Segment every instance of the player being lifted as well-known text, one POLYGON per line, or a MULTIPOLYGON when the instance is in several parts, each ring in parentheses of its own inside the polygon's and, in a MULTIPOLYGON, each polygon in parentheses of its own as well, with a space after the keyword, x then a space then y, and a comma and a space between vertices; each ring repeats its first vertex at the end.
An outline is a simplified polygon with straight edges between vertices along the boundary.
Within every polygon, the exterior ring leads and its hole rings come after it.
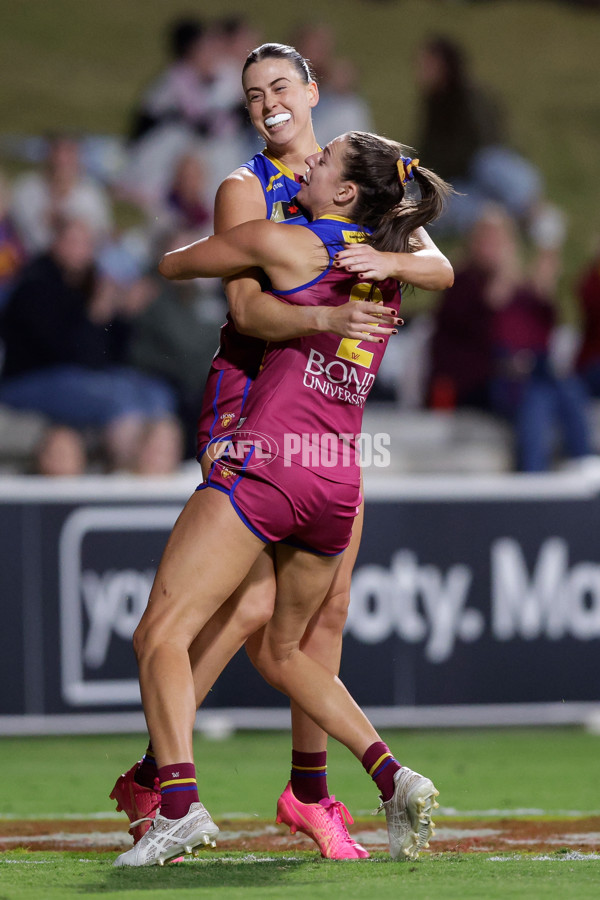
MULTIPOLYGON (((360 500, 360 470, 353 451, 348 455, 343 436, 361 433, 362 404, 354 402, 353 391, 325 395, 302 384, 309 361, 318 354, 324 372, 348 356, 347 341, 327 332, 269 346, 246 402, 244 431, 266 433, 279 449, 286 446, 284 435, 292 402, 294 430, 310 433, 309 422, 327 439, 334 466, 306 468, 293 453, 274 449, 268 465, 252 467, 253 448, 242 461, 224 456, 213 463, 206 481, 187 503, 172 532, 159 567, 147 607, 134 637, 144 709, 158 768, 162 804, 149 830, 133 848, 119 857, 115 865, 143 866, 163 862, 213 839, 219 831, 198 798, 192 744, 197 699, 189 651, 200 632, 240 584, 269 543, 276 551, 277 591, 273 616, 248 642, 249 656, 268 682, 284 692, 327 733, 348 746, 378 786, 386 814, 392 857, 414 859, 430 837, 436 790, 431 780, 399 764, 333 671, 308 654, 303 646, 305 632, 331 586, 343 550, 348 546, 360 500)), ((231 275, 256 265, 268 273, 274 293, 287 304, 340 307, 366 289, 380 306, 371 306, 370 322, 382 315, 383 334, 372 333, 371 347, 357 364, 375 375, 401 302, 393 277, 371 288, 339 264, 345 241, 357 232, 382 251, 407 251, 414 230, 438 216, 449 187, 432 173, 403 156, 400 144, 372 135, 352 131, 307 158, 308 172, 297 198, 310 213, 311 224, 285 228, 266 221, 251 222, 166 255, 161 272, 171 278, 231 275), (406 184, 414 179, 420 190, 420 199, 406 197, 406 184)), ((360 354, 361 332, 352 345, 360 354)), ((350 386, 359 382, 356 374, 347 381, 350 386)))
MULTIPOLYGON (((267 43, 250 53, 243 70, 243 85, 250 117, 267 148, 227 178, 217 193, 214 229, 220 233, 245 221, 264 218, 289 224, 305 222, 304 212, 295 199, 307 156, 319 150, 311 123, 311 111, 318 100, 318 90, 306 62, 292 47, 267 43)), ((247 271, 228 280, 227 295, 237 330, 230 315, 222 331, 221 345, 208 377, 199 424, 198 443, 201 455, 209 442, 235 427, 246 407, 265 347, 264 340, 283 341, 318 332, 331 332, 350 340, 359 338, 373 321, 368 303, 354 302, 337 307, 307 307, 285 304, 261 291, 260 274, 247 271)), ((333 858, 361 858, 369 854, 350 838, 343 816, 352 821, 339 801, 331 801, 327 784, 326 763, 327 735, 292 701, 292 776, 278 803, 278 819, 314 838, 323 855, 333 858)), ((268 547, 256 559, 251 571, 226 604, 219 608, 194 641, 189 652, 194 677, 196 702, 198 707, 229 659, 271 616, 276 590, 272 554, 268 547)), ((452 268, 421 227, 414 233, 420 248, 415 252, 381 252, 364 243, 342 249, 339 260, 350 270, 379 280, 391 276, 426 289, 442 289, 452 282, 452 268)), ((337 570, 325 601, 308 629, 303 642, 304 651, 336 674, 339 670, 342 636, 349 601, 351 573, 359 547, 362 525, 362 502, 352 530, 352 539, 337 570)), ((136 841, 142 836, 160 804, 160 792, 155 789, 156 767, 151 744, 143 760, 119 778, 111 794, 133 822, 145 818, 131 829, 136 841)), ((206 459, 202 460, 205 476, 208 470, 206 459)))

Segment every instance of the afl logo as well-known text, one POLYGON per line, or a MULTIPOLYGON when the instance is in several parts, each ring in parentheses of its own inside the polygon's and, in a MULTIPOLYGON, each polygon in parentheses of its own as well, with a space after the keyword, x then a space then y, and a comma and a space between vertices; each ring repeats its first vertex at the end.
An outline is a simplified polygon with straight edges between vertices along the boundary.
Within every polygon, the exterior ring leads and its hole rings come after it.
MULTIPOLYGON (((279 447, 276 441, 265 434, 256 431, 239 429, 235 431, 220 435, 212 440, 206 448, 206 455, 212 462, 219 460, 223 463, 246 468, 257 468, 269 464, 279 453, 279 447)), ((222 469, 222 474, 225 474, 226 469, 222 469)))

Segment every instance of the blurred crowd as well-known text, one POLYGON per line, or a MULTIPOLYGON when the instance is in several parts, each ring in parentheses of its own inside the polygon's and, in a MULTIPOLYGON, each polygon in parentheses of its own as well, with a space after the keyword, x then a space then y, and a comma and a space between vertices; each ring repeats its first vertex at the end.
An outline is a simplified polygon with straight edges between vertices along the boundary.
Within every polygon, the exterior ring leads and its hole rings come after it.
MULTIPOLYGON (((195 428, 204 382, 227 308, 219 281, 165 282, 155 268, 164 251, 212 233, 213 199, 219 181, 262 147, 248 123, 239 78, 246 54, 264 39, 244 16, 204 23, 194 18, 177 19, 166 31, 166 65, 141 93, 126 128, 128 137, 117 141, 58 133, 40 140, 37 163, 11 179, 0 174, 0 407, 39 414, 46 426, 28 471, 49 475, 76 475, 93 471, 165 475, 195 456, 195 428), (122 225, 123 208, 135 224, 122 225)), ((559 354, 557 301, 566 218, 545 196, 544 180, 534 163, 511 144, 501 103, 473 79, 463 48, 443 35, 426 40, 415 52, 414 71, 418 92, 419 130, 413 141, 423 162, 452 183, 457 191, 432 237, 450 243, 456 283, 438 299, 434 312, 410 319, 410 296, 406 302, 408 322, 384 368, 375 398, 401 406, 449 411, 468 406, 510 422, 515 434, 515 470, 546 471, 558 457, 585 458, 594 452, 588 418, 590 398, 600 397, 600 251, 576 287, 582 323, 578 350, 559 354)), ((360 91, 355 63, 338 52, 334 30, 318 25, 301 27, 288 39, 310 62, 319 83, 320 101, 315 111, 315 132, 322 145, 347 129, 376 130, 371 111, 360 91)))

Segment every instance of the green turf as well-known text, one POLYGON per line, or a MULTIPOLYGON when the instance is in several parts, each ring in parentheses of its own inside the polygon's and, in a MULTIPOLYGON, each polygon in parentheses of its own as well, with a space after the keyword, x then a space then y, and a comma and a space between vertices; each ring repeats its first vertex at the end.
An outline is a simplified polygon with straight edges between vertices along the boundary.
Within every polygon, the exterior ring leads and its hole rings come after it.
MULTIPOLYGON (((498 900, 506 898, 589 900, 597 896, 600 861, 597 854, 578 859, 558 851, 545 860, 530 856, 449 853, 426 855, 416 863, 394 863, 384 854, 376 853, 372 861, 343 863, 320 860, 313 852, 260 853, 252 854, 223 852, 217 848, 182 866, 120 871, 111 866, 115 854, 95 852, 61 853, 13 851, 0 854, 0 900, 52 900, 96 894, 117 900, 184 900, 188 897, 224 900, 279 897, 296 900, 344 897, 353 900, 414 897, 420 900, 498 900)), ((388 732, 382 734, 404 762, 431 775, 440 787, 441 815, 449 808, 462 812, 532 808, 554 815, 566 810, 599 813, 599 738, 577 728, 388 732)), ((107 796, 115 779, 144 749, 143 735, 44 738, 0 738, 0 770, 3 774, 2 815, 33 818, 112 812, 113 805, 107 796)), ((197 737, 195 748, 201 796, 216 820, 236 811, 273 821, 275 799, 287 778, 289 766, 289 736, 284 733, 240 733, 219 743, 197 737)), ((358 814, 376 806, 376 790, 348 751, 331 741, 329 760, 330 787, 358 814)))
MULTIPOLYGON (((439 788, 441 806, 463 813, 499 809, 537 809, 549 814, 567 811, 598 812, 600 808, 600 738, 576 728, 387 732, 382 734, 401 761, 431 777, 439 788)), ((108 812, 114 807, 108 796, 117 775, 132 764, 146 749, 143 735, 46 738, 0 738, 0 770, 3 774, 3 815, 35 817, 108 812)), ((239 732, 231 739, 216 742, 197 737, 195 750, 200 796, 216 818, 231 813, 273 817, 275 800, 288 778, 290 753, 289 735, 278 732, 239 732)), ((354 757, 344 748, 331 741, 328 766, 330 789, 356 813, 371 811, 377 804, 377 791, 354 757)))
POLYGON ((99 895, 109 900, 160 900, 214 898, 221 900, 243 900, 284 897, 288 900, 337 900, 342 897, 348 900, 395 900, 399 897, 423 900, 504 900, 508 898, 544 899, 551 896, 557 900, 591 900, 597 897, 599 860, 571 860, 558 853, 548 860, 528 858, 497 860, 488 854, 424 858, 416 863, 395 863, 381 855, 370 861, 341 863, 316 859, 314 854, 295 854, 293 858, 229 853, 197 862, 191 861, 179 866, 130 870, 114 869, 111 864, 114 854, 91 854, 21 853, 13 852, 0 859, 0 897, 4 900, 55 900, 84 895, 99 895))

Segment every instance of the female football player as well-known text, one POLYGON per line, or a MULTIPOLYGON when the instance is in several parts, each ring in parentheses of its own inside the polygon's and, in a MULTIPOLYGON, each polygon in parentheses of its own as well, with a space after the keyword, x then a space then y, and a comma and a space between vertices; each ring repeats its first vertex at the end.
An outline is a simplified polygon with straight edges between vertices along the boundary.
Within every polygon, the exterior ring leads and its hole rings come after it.
MULTIPOLYGON (((373 333, 372 350, 361 347, 363 333, 351 340, 325 332, 269 346, 245 403, 243 433, 266 433, 271 440, 268 465, 252 466, 253 446, 242 459, 227 446, 224 454, 213 462, 207 479, 185 506, 165 549, 145 612, 134 637, 144 709, 158 766, 162 804, 149 832, 115 864, 140 866, 161 863, 212 839, 218 830, 198 798, 192 752, 196 697, 190 650, 199 634, 251 570, 267 544, 277 547, 277 593, 274 614, 249 643, 251 659, 269 682, 287 694, 323 730, 340 740, 359 758, 378 786, 386 813, 392 857, 415 857, 431 833, 431 815, 437 792, 429 779, 399 764, 332 670, 305 651, 303 640, 310 621, 329 590, 343 551, 349 544, 360 501, 360 473, 352 437, 360 432, 363 406, 389 335, 373 333), (328 458, 307 468, 297 443, 286 445, 286 415, 293 399, 294 421, 326 437, 328 458)), ((343 305, 349 296, 370 303, 370 320, 398 315, 399 295, 396 279, 369 286, 337 264, 332 251, 342 251, 345 241, 363 240, 383 252, 408 251, 413 232, 438 216, 449 186, 402 154, 402 146, 374 135, 351 132, 307 158, 308 172, 297 198, 313 219, 310 224, 283 229, 268 221, 254 221, 166 255, 160 269, 169 278, 232 275, 258 265, 267 273, 278 301, 307 307, 343 305), (414 178, 421 190, 420 200, 405 197, 405 185, 414 178)), ((311 434, 300 431, 300 443, 311 434)))
MULTIPOLYGON (((318 151, 310 114, 318 99, 318 90, 307 63, 292 47, 266 43, 248 55, 242 77, 249 115, 266 148, 225 180, 218 191, 215 207, 215 229, 218 234, 249 220, 266 219, 288 225, 306 223, 305 212, 296 199, 306 157, 318 151)), ((208 443, 233 430, 244 413, 267 341, 282 341, 317 332, 332 332, 351 341, 363 335, 373 317, 365 301, 349 302, 340 307, 305 307, 283 303, 261 291, 260 274, 246 271, 229 279, 226 288, 231 313, 223 327, 220 346, 208 376, 198 428, 198 445, 205 476, 210 462, 203 457, 208 443)), ((329 799, 326 772, 326 734, 292 701, 292 769, 290 783, 278 801, 278 820, 313 837, 325 857, 354 858, 369 856, 349 837, 344 817, 351 821, 342 804, 335 800, 324 807, 320 801, 329 799)), ((276 587, 271 548, 266 548, 232 597, 203 628, 190 648, 198 707, 227 662, 252 634, 267 622, 272 613, 276 587)), ((341 655, 342 633, 349 603, 351 574, 357 555, 362 526, 362 504, 354 522, 350 546, 346 550, 327 597, 307 631, 303 645, 305 652, 338 674, 341 655)), ((390 276, 426 289, 442 289, 452 282, 452 268, 421 227, 416 233, 417 252, 382 252, 366 245, 355 245, 379 264, 381 279, 390 276)), ((151 746, 142 761, 120 777, 111 794, 133 822, 152 814, 160 804, 160 794, 154 789, 156 770, 151 746)), ((131 829, 136 841, 149 826, 147 820, 131 829)), ((357 272, 361 258, 348 260, 348 269, 357 272)), ((389 319, 386 323, 392 330, 396 322, 389 319)), ((342 256, 353 251, 342 247, 342 256)))

